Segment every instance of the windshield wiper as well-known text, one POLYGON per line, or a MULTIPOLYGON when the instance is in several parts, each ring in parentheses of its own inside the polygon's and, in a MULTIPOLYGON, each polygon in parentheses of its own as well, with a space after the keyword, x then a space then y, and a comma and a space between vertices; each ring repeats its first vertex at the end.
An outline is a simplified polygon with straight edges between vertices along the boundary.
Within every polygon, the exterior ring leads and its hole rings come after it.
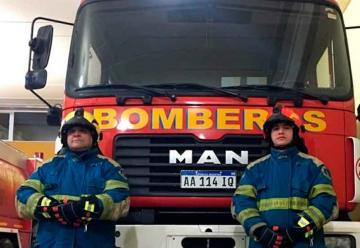
MULTIPOLYGON (((290 93, 295 94, 298 98, 293 99, 295 103, 296 106, 302 106, 303 98, 303 97, 307 97, 313 99, 319 100, 322 104, 327 105, 328 101, 329 101, 329 97, 324 95, 317 95, 306 92, 298 88, 287 88, 275 85, 246 85, 242 86, 237 86, 227 87, 227 89, 231 88, 236 89, 262 90, 279 91, 284 91, 290 93)), ((269 95, 268 100, 269 105, 275 105, 278 100, 283 99, 287 99, 285 100, 292 99, 288 96, 284 97, 285 96, 278 96, 280 97, 274 96, 270 96, 269 95)))
MULTIPOLYGON (((157 96, 164 96, 169 98, 172 102, 176 101, 176 96, 172 94, 170 94, 166 91, 162 92, 157 91, 153 89, 150 89, 147 87, 136 86, 128 84, 105 84, 101 85, 98 85, 88 86, 80 88, 74 90, 78 92, 82 91, 100 89, 127 89, 137 91, 141 91, 147 95, 140 97, 144 100, 144 104, 151 104, 152 100, 152 97, 157 96)), ((124 105, 124 104, 127 99, 134 98, 139 98, 139 96, 128 95, 126 96, 117 96, 117 103, 120 105, 124 105)))
POLYGON ((208 86, 200 84, 184 83, 180 83, 178 84, 164 84, 148 85, 149 87, 158 88, 165 88, 175 90, 184 88, 187 89, 195 89, 206 90, 216 92, 222 95, 231 96, 241 99, 243 102, 247 102, 248 98, 247 96, 241 95, 237 93, 220 88, 208 86))

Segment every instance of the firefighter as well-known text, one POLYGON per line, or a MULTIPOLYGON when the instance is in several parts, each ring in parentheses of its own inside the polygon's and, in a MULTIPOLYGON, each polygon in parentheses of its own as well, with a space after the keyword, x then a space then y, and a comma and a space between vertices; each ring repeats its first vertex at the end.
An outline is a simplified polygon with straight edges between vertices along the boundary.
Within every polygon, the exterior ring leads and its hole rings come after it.
POLYGON ((305 153, 306 148, 299 134, 301 127, 300 119, 296 113, 276 105, 272 114, 265 122, 263 128, 264 136, 270 145, 270 153, 248 165, 233 196, 232 209, 233 216, 242 224, 246 232, 250 237, 250 248, 265 247, 277 248, 282 247, 313 247, 320 248, 325 247, 323 225, 329 221, 337 217, 338 212, 337 201, 330 174, 325 165, 318 159, 305 153))
POLYGON ((98 124, 93 115, 83 109, 78 109, 66 115, 59 133, 63 147, 60 153, 37 169, 17 190, 17 209, 20 217, 36 219, 38 223, 35 246, 40 248, 55 247, 85 247, 89 248, 94 247, 115 247, 115 224, 117 220, 127 214, 129 207, 129 190, 126 177, 122 174, 120 164, 102 155, 98 147, 98 142, 101 136, 98 124))

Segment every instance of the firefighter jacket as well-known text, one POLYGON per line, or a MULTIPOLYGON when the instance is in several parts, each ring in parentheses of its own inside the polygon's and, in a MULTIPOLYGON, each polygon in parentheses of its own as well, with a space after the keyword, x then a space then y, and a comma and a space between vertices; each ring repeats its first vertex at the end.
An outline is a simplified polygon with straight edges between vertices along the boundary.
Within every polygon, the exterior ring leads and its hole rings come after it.
POLYGON ((99 219, 90 221, 85 231, 85 226, 75 227, 64 225, 55 220, 46 220, 42 219, 38 220, 38 228, 36 236, 36 243, 35 247, 46 248, 70 248, 115 247, 115 224, 118 219, 127 214, 129 207, 129 190, 127 180, 121 172, 121 167, 114 161, 106 157, 99 155, 99 150, 96 148, 92 148, 79 156, 69 150, 65 150, 64 155, 58 155, 48 162, 45 163, 32 174, 30 178, 23 183, 17 191, 17 207, 19 216, 26 218, 35 218, 34 214, 38 200, 44 195, 53 197, 58 200, 79 200, 80 196, 95 195, 100 200, 103 210, 99 219))
POLYGON ((311 240, 305 239, 294 244, 295 248, 312 246, 317 248, 326 247, 324 243, 324 236, 322 226, 329 221, 337 217, 338 211, 336 196, 335 192, 333 188, 330 174, 325 165, 315 157, 299 152, 295 146, 284 150, 271 149, 271 153, 263 157, 248 165, 233 196, 232 211, 233 215, 243 226, 247 234, 251 237, 253 237, 250 241, 250 248, 263 247, 259 242, 255 241, 253 231, 258 227, 265 225, 271 228, 273 226, 279 226, 280 230, 293 227, 299 216, 304 216, 310 221, 316 224, 314 238, 311 240))

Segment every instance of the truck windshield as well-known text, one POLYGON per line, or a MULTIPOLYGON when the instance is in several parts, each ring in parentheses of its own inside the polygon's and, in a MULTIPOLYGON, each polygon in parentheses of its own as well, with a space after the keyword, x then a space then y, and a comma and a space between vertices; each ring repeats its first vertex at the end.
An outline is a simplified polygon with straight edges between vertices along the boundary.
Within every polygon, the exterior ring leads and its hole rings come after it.
POLYGON ((125 94, 126 87, 107 87, 107 85, 121 84, 152 88, 159 91, 172 90, 177 95, 210 95, 200 87, 169 87, 173 85, 202 85, 234 92, 245 92, 247 96, 267 96, 269 86, 297 90, 312 96, 325 96, 332 100, 345 100, 352 96, 351 76, 342 19, 335 6, 314 2, 251 0, 214 0, 210 1, 194 0, 150 0, 148 1, 89 1, 80 8, 74 29, 69 58, 66 86, 67 95, 74 97, 125 94))

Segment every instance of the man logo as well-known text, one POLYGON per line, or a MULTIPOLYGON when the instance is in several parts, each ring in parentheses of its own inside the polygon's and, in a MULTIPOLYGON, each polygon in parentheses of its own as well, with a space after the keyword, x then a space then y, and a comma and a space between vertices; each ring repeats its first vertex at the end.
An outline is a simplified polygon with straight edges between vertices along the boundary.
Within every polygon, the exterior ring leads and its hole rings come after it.
MULTIPOLYGON (((169 163, 172 164, 183 163, 188 164, 192 164, 193 162, 193 151, 191 150, 186 150, 181 154, 176 150, 169 150, 169 163)), ((223 164, 234 164, 234 161, 238 163, 246 165, 247 163, 248 165, 248 151, 241 151, 240 155, 231 150, 226 150, 225 153, 225 160, 223 164)), ((196 164, 222 164, 218 157, 213 150, 205 150, 196 162, 196 164)))

